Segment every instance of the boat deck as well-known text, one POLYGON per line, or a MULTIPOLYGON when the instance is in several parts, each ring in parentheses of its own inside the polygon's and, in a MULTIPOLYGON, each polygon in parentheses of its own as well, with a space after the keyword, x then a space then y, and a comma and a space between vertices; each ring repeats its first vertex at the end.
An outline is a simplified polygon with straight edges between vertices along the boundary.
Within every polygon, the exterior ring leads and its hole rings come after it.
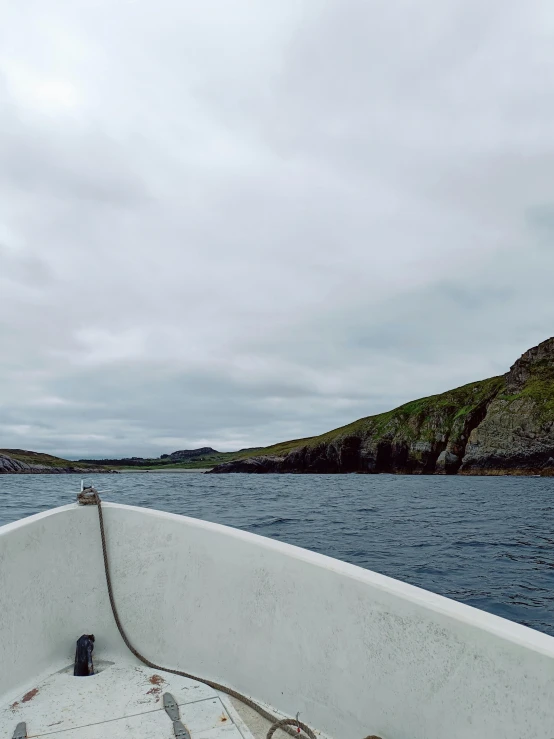
POLYGON ((11 737, 18 723, 26 722, 28 737, 47 737, 55 739, 174 739, 173 724, 163 707, 163 693, 170 692, 179 706, 181 720, 193 739, 262 739, 270 725, 251 710, 200 683, 164 672, 151 670, 137 662, 122 662, 118 659, 117 663, 106 661, 95 661, 95 675, 90 677, 73 677, 73 665, 69 665, 46 677, 20 696, 12 697, 9 703, 0 706, 0 725, 3 736, 11 737))

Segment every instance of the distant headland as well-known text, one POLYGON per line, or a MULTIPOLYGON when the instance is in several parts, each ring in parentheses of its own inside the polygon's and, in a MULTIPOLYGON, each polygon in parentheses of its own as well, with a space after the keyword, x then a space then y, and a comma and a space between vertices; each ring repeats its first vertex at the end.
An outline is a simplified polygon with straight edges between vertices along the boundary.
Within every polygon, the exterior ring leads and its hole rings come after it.
POLYGON ((413 401, 388 412, 363 418, 350 424, 318 436, 232 452, 220 452, 210 447, 178 451, 155 458, 91 459, 72 461, 45 454, 17 449, 0 449, 0 473, 84 473, 134 470, 159 471, 209 468, 212 473, 367 473, 491 475, 554 475, 554 338, 550 338, 522 355, 505 375, 475 382, 441 394, 413 401))

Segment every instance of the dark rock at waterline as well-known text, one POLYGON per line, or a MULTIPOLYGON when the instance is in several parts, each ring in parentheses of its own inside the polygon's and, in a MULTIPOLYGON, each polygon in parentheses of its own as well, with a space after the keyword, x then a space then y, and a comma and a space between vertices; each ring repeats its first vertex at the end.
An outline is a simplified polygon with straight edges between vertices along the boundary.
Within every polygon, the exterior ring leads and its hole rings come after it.
POLYGON ((435 470, 436 474, 455 474, 459 469, 461 462, 460 458, 455 454, 449 451, 445 450, 440 453, 436 463, 435 470))
POLYGON ((211 473, 278 473, 283 471, 282 466, 283 462, 283 458, 279 457, 268 457, 256 457, 232 461, 218 465, 208 472, 211 473))

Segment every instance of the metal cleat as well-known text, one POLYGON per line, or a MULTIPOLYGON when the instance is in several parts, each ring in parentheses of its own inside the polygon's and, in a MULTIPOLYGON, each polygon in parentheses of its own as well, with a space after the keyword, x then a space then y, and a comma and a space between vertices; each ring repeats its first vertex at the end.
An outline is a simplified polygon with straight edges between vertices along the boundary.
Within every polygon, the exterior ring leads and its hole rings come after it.
POLYGON ((12 739, 27 739, 27 728, 25 722, 21 722, 17 724, 17 725, 12 737, 12 739))
POLYGON ((174 731, 175 739, 192 739, 188 730, 181 721, 174 721, 173 726, 174 731))
POLYGON ((163 696, 163 702, 164 708, 170 719, 174 722, 178 721, 180 718, 180 714, 179 707, 177 703, 172 694, 166 692, 163 696))

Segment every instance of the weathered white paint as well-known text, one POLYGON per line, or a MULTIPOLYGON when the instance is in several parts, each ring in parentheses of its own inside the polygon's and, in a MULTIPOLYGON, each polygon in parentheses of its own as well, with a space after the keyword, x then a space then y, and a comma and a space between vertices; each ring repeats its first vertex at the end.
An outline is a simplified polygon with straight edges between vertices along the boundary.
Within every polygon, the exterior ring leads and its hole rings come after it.
POLYGON ((26 702, 19 700, 0 708, 0 726, 14 728, 21 720, 26 723, 29 736, 80 737, 83 731, 85 736, 91 735, 103 739, 110 737, 137 739, 137 735, 126 730, 129 723, 141 727, 139 736, 151 739, 162 737, 173 737, 173 724, 163 708, 163 692, 170 692, 179 706, 181 720, 195 737, 202 739, 207 733, 215 739, 253 739, 248 731, 241 733, 215 691, 200 683, 135 664, 134 658, 123 655, 122 659, 90 678, 73 678, 73 669, 57 671, 36 685, 36 694, 26 702), (158 734, 147 733, 154 725, 162 729, 158 734))
MULTIPOLYGON (((153 713, 137 715, 123 718, 113 723, 88 726, 64 732, 57 732, 46 735, 50 739, 174 739, 172 724, 162 710, 153 713)), ((227 728, 219 727, 215 729, 203 730, 191 728, 191 735, 197 739, 242 739, 241 735, 234 724, 230 724, 227 728)))
POLYGON ((17 703, 13 701, 0 709, 0 723, 26 721, 30 734, 35 735, 64 731, 85 725, 92 725, 116 720, 122 716, 131 716, 162 708, 162 692, 170 692, 180 706, 191 704, 200 707, 201 711, 194 714, 194 724, 202 729, 215 727, 222 712, 221 703, 215 691, 198 683, 166 673, 157 672, 144 666, 135 664, 131 659, 118 661, 90 679, 73 677, 73 671, 57 671, 31 687, 37 689, 36 695, 25 703, 19 695, 17 703), (219 707, 214 711, 211 704, 216 699, 219 707), (156 676, 154 684, 149 678, 156 676))
MULTIPOLYGON (((554 738, 554 638, 366 570, 281 543, 225 527, 175 515, 105 503, 105 515, 116 597, 121 615, 133 643, 152 660, 227 683, 292 715, 299 711, 303 720, 337 739, 360 739, 371 732, 388 739, 546 739, 554 738)), ((0 528, 0 695, 13 699, 36 678, 72 661, 75 639, 83 633, 95 633, 97 657, 115 661, 128 658, 110 614, 103 573, 96 508, 68 506, 0 528)))

